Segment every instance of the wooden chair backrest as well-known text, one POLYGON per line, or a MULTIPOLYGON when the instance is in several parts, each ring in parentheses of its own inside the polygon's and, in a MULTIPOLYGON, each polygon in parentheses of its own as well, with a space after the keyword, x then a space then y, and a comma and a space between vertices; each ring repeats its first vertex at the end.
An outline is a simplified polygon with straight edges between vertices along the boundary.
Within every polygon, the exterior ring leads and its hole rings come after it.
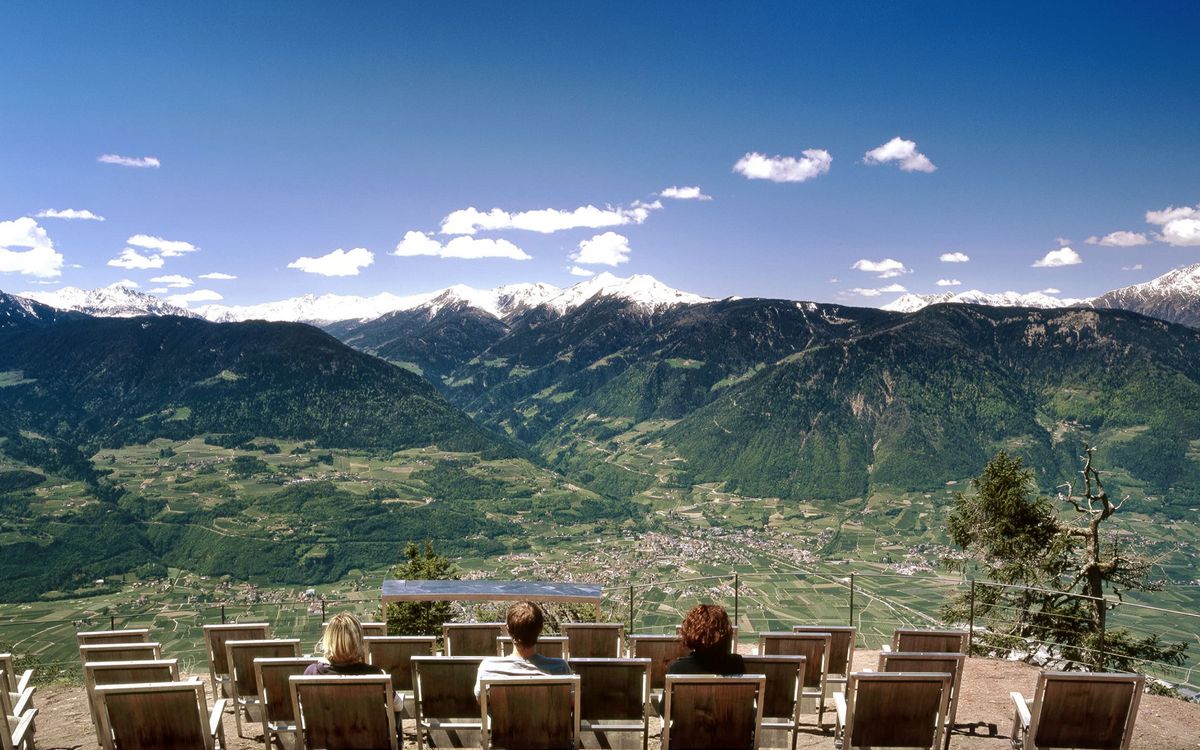
POLYGON ((364 636, 388 636, 388 631, 386 622, 360 622, 364 636))
POLYGON ((832 637, 826 630, 818 632, 767 632, 759 634, 758 654, 763 655, 798 655, 806 657, 803 686, 807 688, 817 688, 822 686, 824 677, 827 673, 827 667, 832 637))
POLYGON ((316 657, 301 657, 297 658, 257 658, 252 662, 259 691, 260 710, 264 712, 267 723, 272 724, 293 723, 294 719, 289 680, 293 676, 302 675, 310 665, 319 661, 316 657))
POLYGON ((178 659, 161 660, 94 662, 84 663, 85 684, 89 691, 100 685, 146 683, 170 682, 179 681, 178 659))
POLYGON ((630 635, 628 639, 630 646, 630 655, 634 658, 649 658, 651 662, 650 670, 651 690, 659 690, 663 688, 666 671, 672 663, 690 652, 680 635, 630 635))
POLYGON ((12 704, 12 695, 6 686, 9 672, 0 665, 0 714, 4 714, 5 716, 14 715, 14 708, 12 704))
POLYGON ((0 653, 0 670, 3 670, 5 677, 0 683, 0 687, 9 692, 16 692, 18 688, 19 676, 16 671, 15 666, 15 657, 10 653, 0 653))
POLYGON ((616 658, 622 656, 625 636, 624 624, 618 623, 562 623, 560 627, 568 642, 567 653, 571 658, 616 658))
MULTIPOLYGON (((536 652, 543 656, 555 658, 564 658, 567 640, 564 636, 541 636, 536 646, 536 652)), ((505 635, 497 637, 497 655, 502 656, 513 651, 512 640, 510 636, 505 635)))
POLYGON ((150 642, 149 629, 141 628, 139 629, 130 629, 99 631, 86 631, 76 633, 77 646, 94 645, 109 643, 141 643, 150 642))
POLYGON ((1029 734, 1035 747, 1057 748, 1062 747, 1118 750, 1129 746, 1145 680, 1143 675, 1112 673, 1042 672, 1039 676, 1032 707, 1029 734))
POLYGON ((474 692, 480 662, 484 657, 477 656, 412 657, 414 680, 414 696, 419 705, 419 710, 421 718, 460 719, 479 716, 479 707, 474 692))
POLYGON ((136 661, 157 660, 161 659, 161 645, 157 643, 108 643, 104 644, 81 646, 79 650, 84 663, 93 662, 136 661))
POLYGON ((369 663, 378 666, 392 676, 394 690, 404 691, 413 690, 411 659, 414 656, 432 656, 436 651, 437 638, 433 636, 366 636, 365 641, 369 663))
POLYGON ((254 660, 258 658, 295 658, 301 656, 300 639, 274 639, 270 640, 229 640, 225 641, 226 661, 229 667, 230 681, 238 698, 257 697, 259 692, 257 678, 254 668, 254 660))
POLYGON ((480 704, 481 720, 484 730, 483 748, 500 747, 512 750, 574 750, 577 746, 579 730, 579 676, 556 676, 552 677, 527 677, 481 680, 480 704))
POLYGON ((747 673, 760 674, 765 675, 765 686, 763 699, 763 716, 772 718, 795 717, 797 700, 802 689, 805 670, 806 657, 791 655, 748 655, 743 657, 747 673))
POLYGON ((211 670, 214 675, 227 675, 229 671, 225 647, 225 642, 232 640, 265 640, 270 638, 270 625, 266 623, 244 623, 236 624, 203 625, 205 643, 211 670))
POLYGON ((386 675, 352 676, 301 676, 289 677, 296 724, 296 745, 299 750, 307 748, 387 748, 397 750, 397 743, 391 679, 386 675))
POLYGON ((894 632, 892 642, 892 650, 898 652, 941 653, 950 653, 957 652, 965 654, 967 650, 968 632, 958 630, 939 630, 901 629, 897 628, 894 632))
POLYGON ((668 675, 665 682, 662 750, 670 750, 671 746, 693 750, 705 750, 711 748, 756 748, 762 724, 762 702, 760 698, 764 690, 764 677, 760 675, 725 677, 668 675))
POLYGON ((849 676, 846 693, 847 717, 844 733, 844 746, 847 750, 858 747, 895 747, 940 749, 949 697, 950 673, 890 673, 856 672, 849 676))
POLYGON ((852 626, 818 626, 799 625, 793 626, 792 631, 797 633, 814 632, 828 632, 831 636, 831 645, 826 667, 829 674, 846 675, 852 670, 853 658, 856 641, 857 628, 852 626))
POLYGON ((651 660, 647 658, 571 658, 567 661, 572 670, 580 679, 580 719, 591 722, 604 721, 640 721, 644 717, 649 697, 650 686, 649 673, 651 660))
POLYGON ((952 725, 956 716, 959 689, 967 655, 960 653, 935 653, 885 652, 880 654, 878 665, 878 672, 908 672, 947 673, 951 674, 950 697, 947 710, 947 721, 952 725))
POLYGON ((497 654, 496 638, 504 634, 505 624, 496 622, 490 623, 448 623, 443 625, 444 651, 447 656, 493 656, 497 654))
POLYGON ((214 742, 208 731, 208 715, 203 682, 194 678, 186 681, 111 685, 102 685, 95 688, 99 703, 99 711, 103 713, 105 723, 112 735, 105 739, 108 750, 114 745, 121 750, 213 750, 214 742))

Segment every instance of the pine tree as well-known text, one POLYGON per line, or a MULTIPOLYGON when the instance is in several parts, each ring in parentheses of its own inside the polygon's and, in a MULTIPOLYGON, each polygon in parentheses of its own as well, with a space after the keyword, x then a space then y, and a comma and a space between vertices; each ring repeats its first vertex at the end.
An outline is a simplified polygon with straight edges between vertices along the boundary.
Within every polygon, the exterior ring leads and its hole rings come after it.
MULTIPOLYGON (((397 602, 387 604, 386 617, 389 635, 440 635, 443 623, 453 619, 450 602, 397 602)), ((431 542, 427 540, 423 546, 411 541, 406 544, 404 552, 406 561, 393 568, 394 577, 404 580, 457 580, 461 577, 450 559, 435 552, 431 542)))

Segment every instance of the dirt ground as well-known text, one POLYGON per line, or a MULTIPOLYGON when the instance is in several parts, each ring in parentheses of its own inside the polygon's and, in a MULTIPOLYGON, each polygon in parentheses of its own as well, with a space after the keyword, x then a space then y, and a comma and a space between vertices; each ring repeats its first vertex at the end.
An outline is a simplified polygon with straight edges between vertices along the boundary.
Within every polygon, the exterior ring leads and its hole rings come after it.
MULTIPOLYGON (((997 724, 999 737, 953 734, 950 747, 954 750, 1008 750, 1013 714, 1009 693, 1016 690, 1031 698, 1038 672, 1036 668, 1021 663, 972 658, 966 664, 957 719, 958 723, 987 722, 997 724)), ((48 687, 37 690, 34 703, 39 709, 36 740, 40 750, 94 750, 96 742, 83 688, 79 687, 48 687)), ((1200 750, 1200 705, 1158 696, 1146 695, 1142 700, 1132 747, 1144 750, 1200 750)), ((263 747, 258 725, 244 724, 248 740, 237 737, 233 714, 227 712, 224 721, 226 739, 231 750, 252 750, 263 747)), ((831 730, 823 734, 810 725, 800 731, 797 747, 833 749, 834 743, 831 730)), ((877 661, 878 651, 858 650, 854 662, 860 668, 869 668, 877 661)), ((405 721, 405 749, 417 747, 412 721, 405 721)), ((659 748, 657 723, 652 720, 650 747, 659 748)), ((832 722, 832 714, 826 713, 826 722, 832 722)))

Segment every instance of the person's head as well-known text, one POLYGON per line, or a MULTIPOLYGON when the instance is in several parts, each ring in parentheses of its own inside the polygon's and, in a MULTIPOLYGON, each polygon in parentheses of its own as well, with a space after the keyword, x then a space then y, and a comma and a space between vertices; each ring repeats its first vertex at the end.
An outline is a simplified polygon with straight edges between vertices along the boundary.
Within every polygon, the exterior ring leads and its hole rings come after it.
POLYGON ((689 611, 682 624, 682 636, 688 648, 694 651, 706 651, 716 649, 728 650, 732 637, 732 627, 725 609, 718 605, 702 604, 696 606, 689 611))
POLYGON ((339 613, 332 618, 326 626, 322 639, 323 654, 331 663, 342 664, 364 662, 366 658, 365 642, 361 625, 355 617, 348 613, 339 613))
POLYGON ((524 648, 531 648, 535 646, 542 631, 544 623, 544 616, 542 610, 536 603, 528 601, 514 603, 508 610, 506 620, 508 632, 515 645, 524 648))

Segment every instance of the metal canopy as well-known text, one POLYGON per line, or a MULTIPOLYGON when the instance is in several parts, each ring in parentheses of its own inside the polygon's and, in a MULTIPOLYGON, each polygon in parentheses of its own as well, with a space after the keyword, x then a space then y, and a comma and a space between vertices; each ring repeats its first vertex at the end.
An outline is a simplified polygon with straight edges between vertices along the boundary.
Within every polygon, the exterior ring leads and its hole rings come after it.
POLYGON ((381 589, 383 603, 405 601, 505 601, 528 600, 544 602, 570 602, 595 604, 598 608, 603 599, 600 584, 587 584, 541 581, 447 580, 384 580, 381 589))

